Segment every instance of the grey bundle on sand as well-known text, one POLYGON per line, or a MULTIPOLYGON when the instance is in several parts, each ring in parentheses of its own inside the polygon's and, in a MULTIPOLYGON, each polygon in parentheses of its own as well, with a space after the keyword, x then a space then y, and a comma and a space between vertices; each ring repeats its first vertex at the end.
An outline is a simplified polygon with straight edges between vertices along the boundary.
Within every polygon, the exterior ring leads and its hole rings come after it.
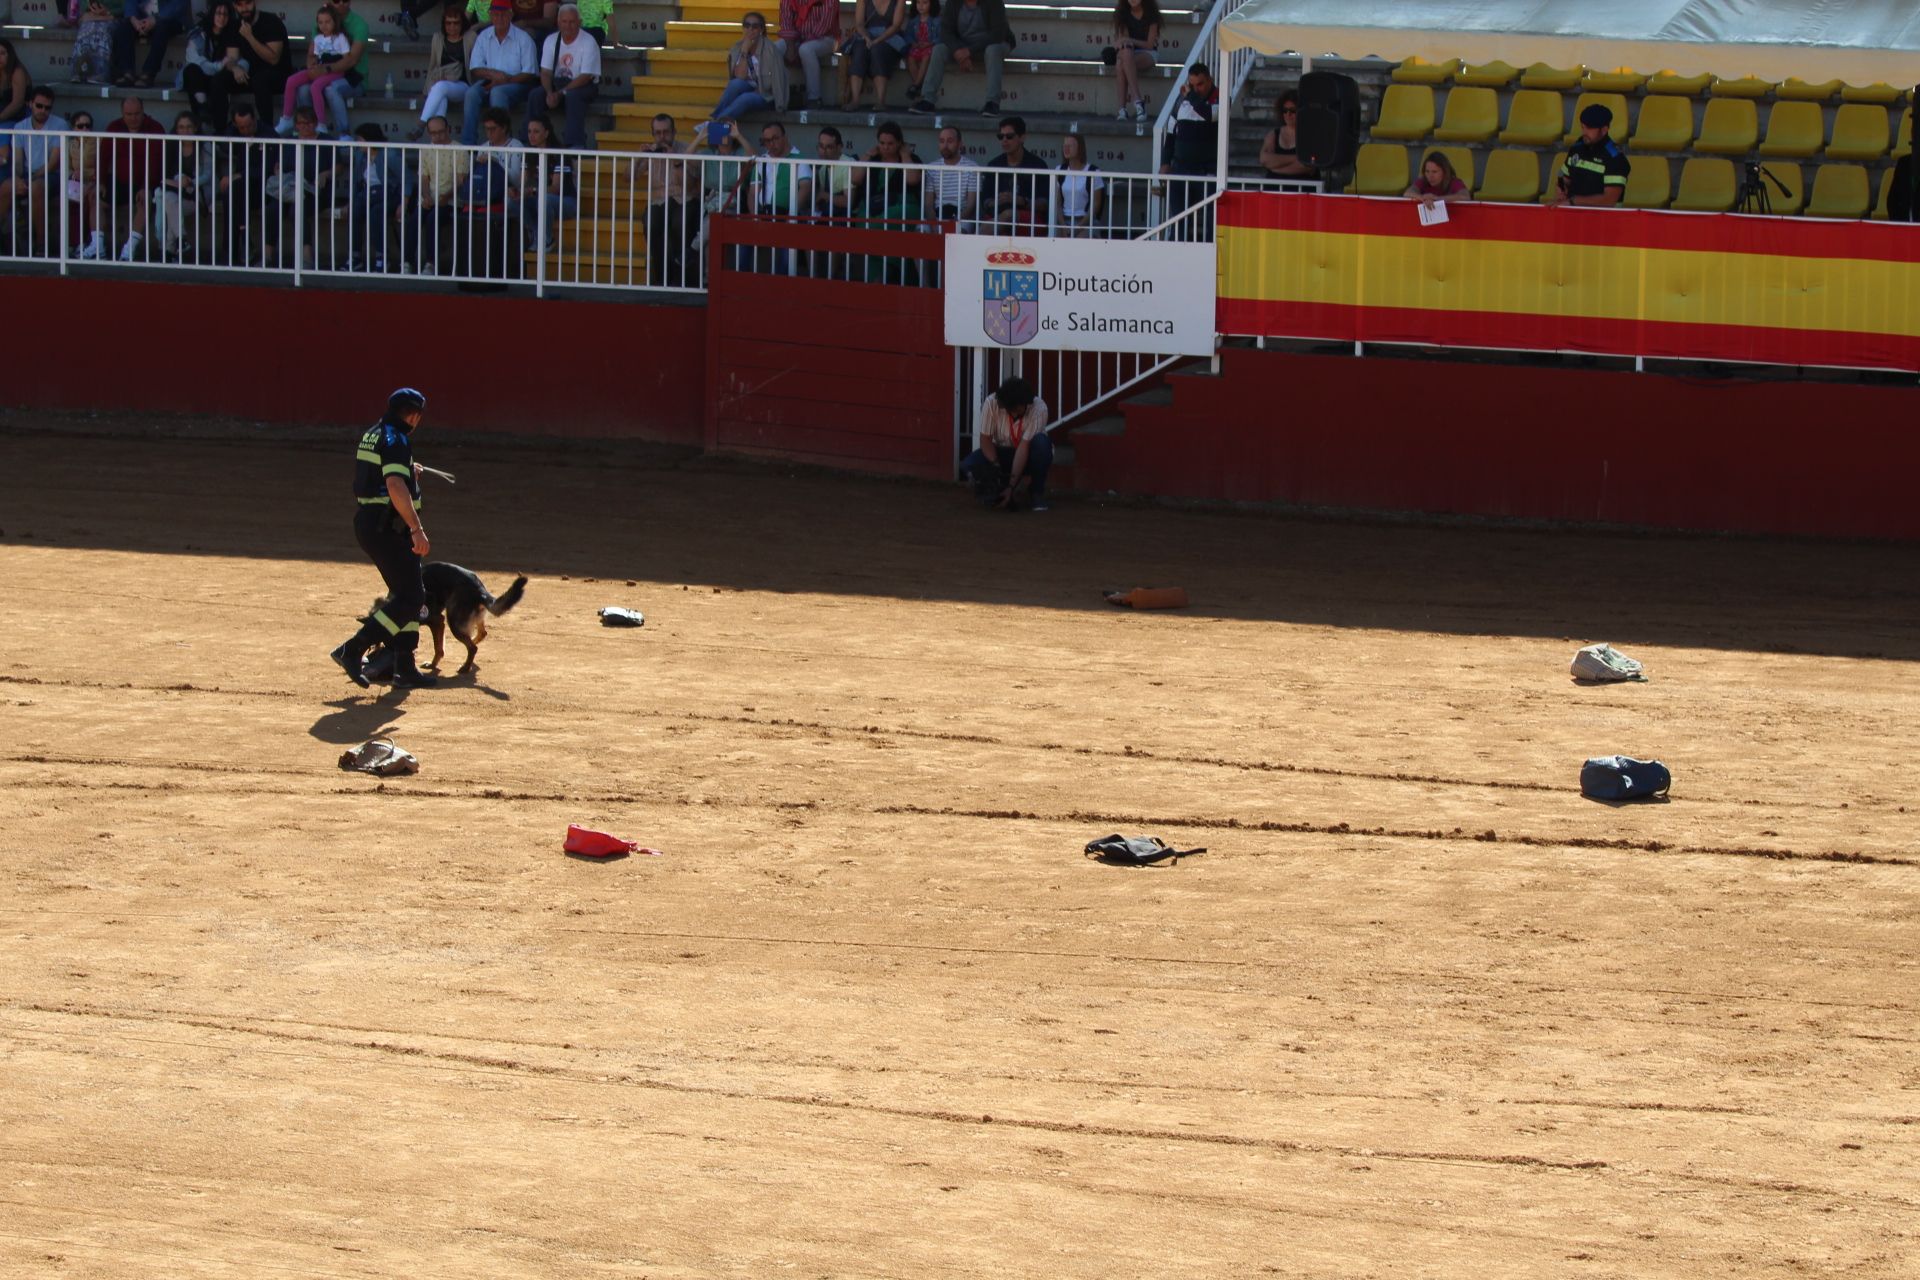
POLYGON ((605 607, 598 611, 603 625, 613 627, 640 627, 644 625, 644 616, 639 611, 617 607, 605 607))
POLYGON ((1604 642, 1582 648, 1574 656, 1570 665, 1571 674, 1576 681, 1599 682, 1647 681, 1642 663, 1621 653, 1604 642))
POLYGON ((1147 865, 1170 859, 1177 865, 1179 859, 1208 851, 1204 847, 1182 850, 1173 849, 1156 836, 1128 837, 1115 834, 1088 843, 1083 850, 1086 856, 1106 863, 1120 865, 1147 865))
POLYGON ((385 777, 417 774, 420 762, 411 753, 399 748, 390 739, 373 739, 343 753, 338 763, 343 770, 358 771, 385 777))

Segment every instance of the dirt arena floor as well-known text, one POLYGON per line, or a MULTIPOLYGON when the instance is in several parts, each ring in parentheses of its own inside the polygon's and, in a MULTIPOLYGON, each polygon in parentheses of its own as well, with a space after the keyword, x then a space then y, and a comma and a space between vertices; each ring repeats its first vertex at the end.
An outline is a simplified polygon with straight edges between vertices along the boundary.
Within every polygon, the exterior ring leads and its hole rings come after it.
POLYGON ((1356 523, 1065 502, 1046 516, 986 517, 948 488, 697 462, 680 454, 421 436, 419 454, 460 479, 428 491, 435 555, 531 587, 483 648, 480 672, 425 692, 363 696, 326 661, 378 584, 349 539, 351 437, 11 414, 0 438, 0 1275, 121 1277, 1696 1277, 1920 1275, 1920 548, 1356 523), (1662 757, 1677 776, 1671 804, 1616 809, 1579 798, 1579 762, 1608 751, 1662 757), (1100 866, 1081 846, 1116 831, 1209 848, 1171 870, 1100 866), (1647 661, 1651 684, 1578 688, 1566 672, 1574 648, 1602 639, 1647 661), (386 732, 421 758, 418 776, 383 782, 336 768, 343 747, 386 732), (601 864, 562 855, 568 822, 608 829, 664 851, 601 864), (1139 615, 1102 604, 1102 586, 1186 585, 1191 610, 1139 615), (644 610, 641 631, 600 627, 602 605, 644 610))

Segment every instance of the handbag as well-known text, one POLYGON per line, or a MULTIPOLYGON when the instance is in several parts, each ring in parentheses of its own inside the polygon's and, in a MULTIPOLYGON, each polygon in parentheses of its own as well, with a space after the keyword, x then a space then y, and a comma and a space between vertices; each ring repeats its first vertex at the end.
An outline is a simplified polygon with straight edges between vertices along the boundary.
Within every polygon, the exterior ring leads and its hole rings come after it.
POLYGON ((1111 67, 1117 64, 1119 51, 1115 46, 1109 45, 1102 49, 1101 54, 1102 62, 1107 66, 1111 67))

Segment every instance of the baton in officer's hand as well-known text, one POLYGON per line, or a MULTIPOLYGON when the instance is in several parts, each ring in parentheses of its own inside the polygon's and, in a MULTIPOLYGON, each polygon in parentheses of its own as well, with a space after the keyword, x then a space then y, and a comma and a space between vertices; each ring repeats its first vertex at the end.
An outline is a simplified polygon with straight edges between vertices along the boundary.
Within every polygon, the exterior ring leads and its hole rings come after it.
POLYGON ((456 483, 455 477, 452 473, 416 463, 422 473, 429 474, 444 480, 451 485, 456 483))

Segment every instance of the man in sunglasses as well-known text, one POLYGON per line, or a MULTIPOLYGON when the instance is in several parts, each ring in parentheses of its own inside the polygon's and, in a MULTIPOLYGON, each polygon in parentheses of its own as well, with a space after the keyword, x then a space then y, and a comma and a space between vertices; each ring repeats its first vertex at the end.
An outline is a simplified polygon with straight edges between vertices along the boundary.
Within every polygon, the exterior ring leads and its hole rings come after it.
POLYGON ((0 137, 0 147, 10 139, 9 158, 10 173, 0 172, 0 219, 11 222, 8 212, 18 202, 26 202, 24 231, 36 241, 45 227, 48 202, 45 185, 58 165, 59 139, 51 135, 69 128, 67 120, 53 112, 54 90, 48 86, 36 86, 29 92, 29 115, 0 137))
POLYGON ((787 101, 788 89, 785 61, 781 50, 766 37, 766 21, 762 14, 750 11, 742 18, 742 36, 730 48, 727 58, 729 81, 712 115, 714 121, 731 120, 752 112, 781 109, 787 101))
POLYGON ((1025 149, 1026 124, 1021 117, 1007 117, 999 122, 997 137, 1002 153, 988 161, 980 181, 979 215, 983 234, 1029 234, 1045 227, 1051 183, 1047 161, 1025 149), (1019 175, 996 173, 995 171, 1020 170, 1031 172, 1019 175))

